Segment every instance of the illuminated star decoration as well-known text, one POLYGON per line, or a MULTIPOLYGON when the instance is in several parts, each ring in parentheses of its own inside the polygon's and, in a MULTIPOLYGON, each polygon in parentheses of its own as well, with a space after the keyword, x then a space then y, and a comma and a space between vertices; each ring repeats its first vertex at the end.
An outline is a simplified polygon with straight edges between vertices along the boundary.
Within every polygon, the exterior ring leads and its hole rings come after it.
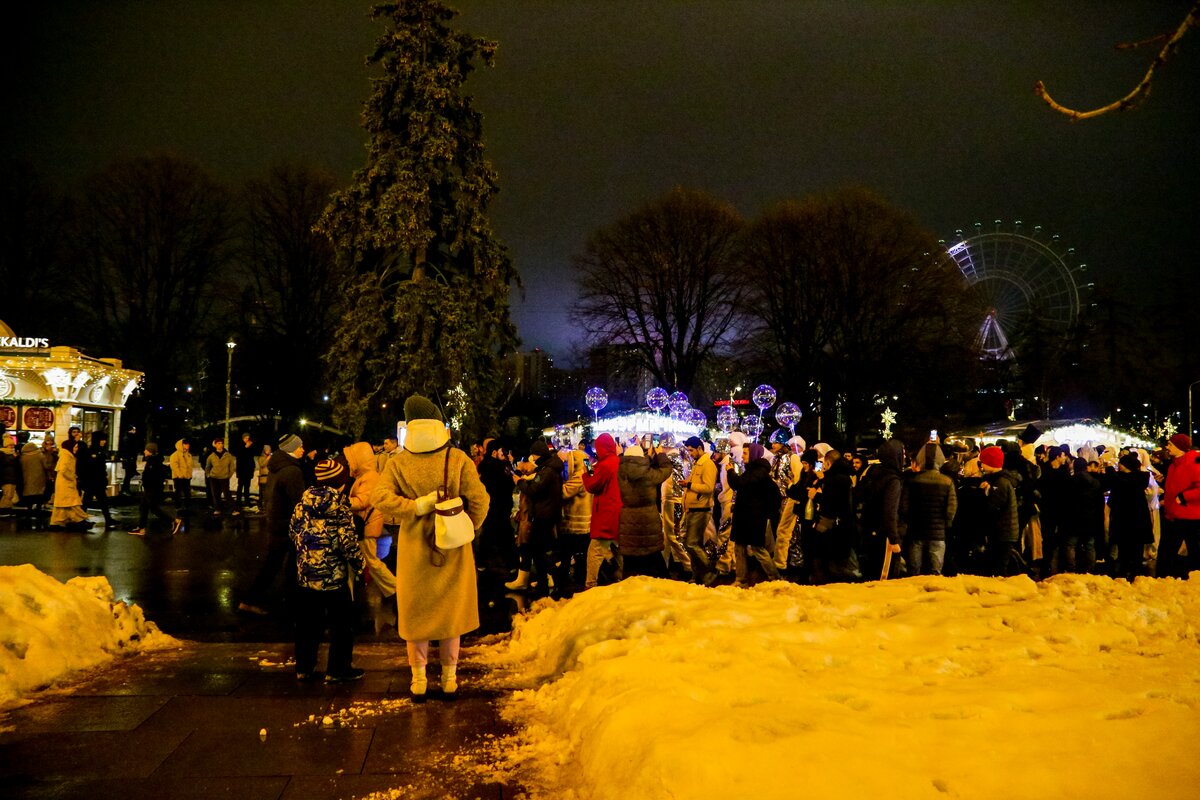
POLYGON ((1108 427, 1112 427, 1112 419, 1111 415, 1104 418, 1103 422, 1104 426, 1108 427))
POLYGON ((886 439, 891 436, 891 429, 897 420, 896 413, 889 408, 891 407, 885 407, 885 408, 881 415, 881 421, 883 425, 883 435, 886 439))

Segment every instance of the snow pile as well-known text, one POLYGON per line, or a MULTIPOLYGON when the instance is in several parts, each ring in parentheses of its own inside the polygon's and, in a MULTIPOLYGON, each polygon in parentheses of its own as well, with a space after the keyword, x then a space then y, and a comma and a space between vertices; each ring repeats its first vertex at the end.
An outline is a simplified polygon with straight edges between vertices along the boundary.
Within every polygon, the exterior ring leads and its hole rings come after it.
POLYGON ((29 691, 47 686, 72 672, 98 665, 122 654, 176 645, 176 640, 160 632, 155 624, 146 620, 140 607, 114 600, 112 587, 104 577, 76 577, 64 584, 27 564, 0 567, 0 709, 14 706, 29 691))
POLYGON ((588 798, 834 798, 1193 797, 1200 782, 1200 645, 1193 621, 1200 618, 1200 573, 1189 582, 1140 579, 1134 584, 1091 576, 1061 576, 1039 585, 1025 578, 920 578, 871 584, 804 587, 772 582, 750 590, 714 589, 642 577, 591 590, 519 621, 511 641, 479 648, 474 657, 492 665, 517 692, 504 713, 525 726, 510 748, 510 768, 523 770, 522 781, 546 796, 588 798))

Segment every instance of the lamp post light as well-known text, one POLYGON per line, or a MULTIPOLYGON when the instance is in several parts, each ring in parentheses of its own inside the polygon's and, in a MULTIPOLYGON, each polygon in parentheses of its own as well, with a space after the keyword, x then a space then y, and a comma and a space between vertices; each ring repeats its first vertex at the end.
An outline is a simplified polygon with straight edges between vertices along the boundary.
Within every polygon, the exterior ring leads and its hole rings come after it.
POLYGON ((226 449, 229 447, 229 429, 231 410, 231 381, 233 353, 237 343, 231 339, 226 343, 227 349, 227 371, 225 412, 224 433, 223 438, 226 449))
POLYGON ((1188 386, 1188 429, 1187 434, 1190 438, 1194 435, 1193 418, 1193 391, 1196 386, 1200 384, 1200 380, 1196 380, 1188 386))

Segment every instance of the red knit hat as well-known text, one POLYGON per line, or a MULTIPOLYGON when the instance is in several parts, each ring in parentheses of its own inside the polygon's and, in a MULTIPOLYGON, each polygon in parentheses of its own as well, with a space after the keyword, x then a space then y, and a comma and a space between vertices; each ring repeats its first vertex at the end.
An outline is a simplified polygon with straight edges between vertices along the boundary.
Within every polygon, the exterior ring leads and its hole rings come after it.
POLYGON ((1185 452, 1191 449, 1192 445, 1192 440, 1187 434, 1181 433, 1176 433, 1169 438, 1169 443, 1180 450, 1185 452))
POLYGON ((983 449, 980 454, 979 459, 982 465, 997 470, 1003 468, 1004 460, 1004 454, 1000 447, 996 446, 990 446, 983 449))

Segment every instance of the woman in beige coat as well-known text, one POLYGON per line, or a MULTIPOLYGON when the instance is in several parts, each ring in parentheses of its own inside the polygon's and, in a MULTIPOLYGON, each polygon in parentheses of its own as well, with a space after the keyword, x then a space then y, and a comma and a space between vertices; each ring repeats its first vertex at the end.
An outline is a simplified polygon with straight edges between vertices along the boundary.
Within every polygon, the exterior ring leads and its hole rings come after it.
POLYGON ((59 450, 56 479, 54 484, 53 509, 50 521, 50 529, 87 530, 91 527, 89 518, 82 506, 82 500, 77 484, 75 453, 78 447, 78 441, 68 438, 59 450))
POLYGON ((396 542, 396 591, 399 635, 406 640, 408 658, 412 673, 411 689, 414 700, 423 701, 427 690, 426 670, 429 641, 438 640, 443 694, 453 696, 457 689, 456 669, 461 636, 479 627, 475 563, 470 545, 443 552, 434 545, 434 507, 445 472, 447 497, 461 497, 467 514, 477 530, 483 523, 489 506, 489 496, 478 477, 476 467, 467 454, 453 447, 439 411, 430 400, 415 394, 405 402, 407 433, 403 451, 392 457, 371 494, 371 502, 377 511, 400 521, 396 542))

